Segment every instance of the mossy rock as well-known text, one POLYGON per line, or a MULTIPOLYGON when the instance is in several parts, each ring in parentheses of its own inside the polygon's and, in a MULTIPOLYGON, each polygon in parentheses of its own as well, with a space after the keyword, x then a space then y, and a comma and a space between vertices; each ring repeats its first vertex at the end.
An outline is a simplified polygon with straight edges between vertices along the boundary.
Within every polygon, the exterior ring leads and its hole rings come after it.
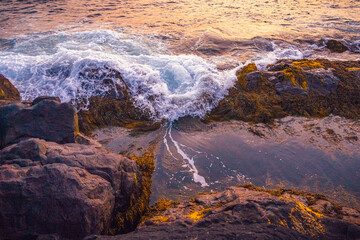
POLYGON ((247 75, 258 71, 253 64, 246 66, 237 73, 238 80, 233 88, 229 88, 228 95, 206 116, 207 120, 221 121, 233 119, 254 122, 261 122, 268 123, 277 118, 288 116, 324 117, 330 114, 334 114, 354 119, 359 119, 360 115, 360 78, 356 75, 354 69, 360 68, 360 62, 352 61, 343 62, 339 61, 330 61, 322 59, 316 60, 284 60, 268 67, 269 71, 263 71, 258 74, 257 84, 257 88, 249 88, 246 81, 247 75), (280 91, 282 86, 286 86, 285 90, 280 91))

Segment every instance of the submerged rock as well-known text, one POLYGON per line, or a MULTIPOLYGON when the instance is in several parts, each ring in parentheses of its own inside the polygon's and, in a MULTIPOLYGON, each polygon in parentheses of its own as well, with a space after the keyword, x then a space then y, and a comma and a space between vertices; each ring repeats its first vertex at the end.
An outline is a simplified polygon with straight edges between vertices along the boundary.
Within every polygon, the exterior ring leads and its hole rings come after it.
POLYGON ((12 100, 12 101, 16 100, 20 100, 20 95, 19 91, 15 88, 9 80, 2 75, 0 73, 0 100, 12 100))
POLYGON ((343 207, 329 201, 322 195, 283 189, 267 190, 250 185, 242 187, 232 187, 222 193, 215 193, 203 194, 189 201, 177 202, 167 202, 162 200, 157 203, 146 219, 136 231, 128 234, 111 237, 96 236, 88 237, 87 239, 164 239, 356 239, 360 237, 360 212, 354 209, 343 207))
POLYGON ((211 120, 225 120, 234 119, 255 122, 270 122, 274 119, 289 116, 323 117, 332 114, 343 116, 349 118, 360 118, 360 78, 357 71, 360 67, 360 62, 348 62, 321 60, 282 60, 275 64, 268 66, 267 70, 259 72, 254 64, 249 64, 237 73, 238 80, 233 88, 229 88, 229 93, 211 112, 206 119, 211 120))
POLYGON ((97 144, 91 143, 84 145, 74 143, 61 145, 53 142, 47 142, 43 140, 31 138, 5 148, 0 153, 0 234, 3 239, 31 239, 43 234, 56 234, 62 238, 79 239, 90 234, 103 234, 118 233, 126 230, 127 224, 134 224, 139 214, 146 209, 148 199, 143 199, 143 176, 139 166, 134 161, 117 154, 112 153, 97 144), (129 215, 134 219, 132 223, 128 221, 129 215))
POLYGON ((32 137, 39 138, 59 143, 70 143, 75 142, 75 138, 78 132, 78 126, 76 110, 70 103, 60 103, 59 99, 51 97, 40 97, 33 101, 32 105, 26 103, 18 102, 11 103, 0 107, 0 128, 1 132, 0 141, 0 148, 20 140, 22 138, 32 137))

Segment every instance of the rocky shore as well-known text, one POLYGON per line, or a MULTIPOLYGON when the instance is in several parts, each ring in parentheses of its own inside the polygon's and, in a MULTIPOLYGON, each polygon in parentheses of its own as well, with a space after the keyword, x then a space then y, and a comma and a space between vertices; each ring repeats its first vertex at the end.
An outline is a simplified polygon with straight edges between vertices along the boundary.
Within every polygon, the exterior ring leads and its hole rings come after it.
POLYGON ((204 193, 188 201, 176 202, 161 200, 154 205, 137 230, 126 235, 110 237, 106 236, 93 236, 86 238, 87 240, 98 239, 110 240, 123 239, 251 239, 358 239, 360 235, 360 213, 356 210, 340 206, 328 201, 326 197, 321 195, 282 189, 266 190, 250 185, 239 187, 232 187, 223 192, 204 193))
POLYGON ((254 63, 246 66, 241 70, 237 72, 237 81, 233 88, 229 89, 229 93, 211 112, 206 119, 211 120, 222 121, 231 119, 254 122, 271 122, 275 119, 287 116, 324 117, 330 114, 342 116, 354 119, 359 119, 360 115, 360 62, 350 62, 332 61, 321 59, 317 60, 282 60, 275 64, 267 66, 267 70, 262 71, 258 70, 254 63))
POLYGON ((78 127, 78 118, 75 108, 69 103, 61 103, 58 98, 50 97, 39 97, 32 101, 20 101, 18 91, 3 77, 3 83, 0 87, 6 90, 0 107, 0 149, 0 233, 1 239, 80 239, 90 234, 110 234, 123 233, 133 230, 148 207, 151 190, 151 174, 153 170, 152 154, 129 158, 113 153, 103 147, 98 143, 80 134, 78 127))
MULTIPOLYGON (((250 185, 230 188, 224 192, 203 194, 189 201, 175 202, 160 200, 148 212, 151 189, 151 180, 154 164, 151 146, 143 155, 125 156, 111 152, 99 143, 84 135, 91 135, 93 130, 108 126, 119 126, 147 132, 161 126, 161 122, 152 122, 149 114, 137 108, 128 92, 125 83, 121 86, 105 81, 111 88, 105 97, 91 97, 88 102, 78 99, 77 104, 87 104, 88 110, 77 111, 71 103, 61 103, 59 97, 38 97, 32 101, 21 101, 19 91, 0 74, 0 239, 102 239, 148 239, 152 238, 169 239, 191 238, 204 239, 212 238, 229 239, 277 238, 282 239, 355 239, 360 238, 360 211, 342 206, 321 195, 284 189, 266 190, 250 185), (108 236, 122 233, 127 235, 108 236)), ((360 62, 333 62, 326 60, 282 60, 260 72, 253 63, 248 65, 237 73, 238 80, 225 98, 208 115, 204 121, 223 121, 232 119, 253 122, 271 123, 274 119, 289 116, 323 117, 332 114, 358 120, 360 116, 360 62)), ((121 79, 120 73, 113 72, 117 77, 121 79)), ((93 78, 98 73, 94 69, 93 78)))

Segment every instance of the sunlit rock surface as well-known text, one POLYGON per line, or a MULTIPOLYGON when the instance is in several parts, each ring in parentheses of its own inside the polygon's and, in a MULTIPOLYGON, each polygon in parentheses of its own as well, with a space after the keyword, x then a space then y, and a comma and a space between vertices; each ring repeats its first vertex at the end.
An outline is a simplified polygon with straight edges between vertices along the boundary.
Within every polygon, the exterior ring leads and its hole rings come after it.
POLYGON ((128 234, 111 237, 101 236, 94 236, 86 239, 147 239, 151 238, 159 239, 260 239, 357 239, 360 235, 360 211, 338 205, 328 200, 325 196, 303 192, 288 190, 265 190, 249 184, 245 187, 232 187, 223 192, 202 194, 188 201, 176 202, 171 203, 161 200, 154 206, 153 210, 136 231, 128 234))

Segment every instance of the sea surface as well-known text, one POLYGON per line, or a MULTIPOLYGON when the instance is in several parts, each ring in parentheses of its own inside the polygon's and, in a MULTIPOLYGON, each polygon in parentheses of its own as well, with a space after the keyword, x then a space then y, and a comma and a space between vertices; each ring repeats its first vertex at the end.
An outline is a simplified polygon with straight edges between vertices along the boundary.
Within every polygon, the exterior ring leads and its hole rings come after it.
POLYGON ((360 59, 360 0, 261 0, 257 1, 247 0, 178 1, 162 0, 89 0, 85 1, 71 0, 9 0, 0 2, 0 73, 11 80, 20 91, 23 99, 32 99, 40 95, 58 96, 64 101, 104 94, 107 88, 100 84, 103 79, 91 79, 84 77, 94 68, 99 69, 105 75, 113 68, 121 73, 139 107, 148 109, 154 118, 174 120, 187 115, 202 116, 216 105, 235 81, 235 71, 242 67, 244 63, 254 62, 261 68, 280 59, 288 58, 292 59, 324 57, 331 59, 353 60, 360 59), (352 49, 342 54, 331 54, 324 47, 324 41, 332 38, 342 40, 352 49))
MULTIPOLYGON (((287 124, 276 134, 260 137, 253 134, 250 126, 239 123, 209 127, 190 120, 182 126, 177 120, 190 116, 201 118, 221 100, 236 80, 235 72, 252 61, 261 69, 265 69, 267 64, 274 63, 279 59, 325 58, 333 60, 360 60, 360 0, 183 0, 177 1, 160 0, 0 0, 0 72, 18 88, 24 100, 43 95, 58 96, 65 102, 73 102, 96 95, 104 95, 108 89, 103 83, 105 78, 112 78, 114 83, 123 84, 113 73, 119 71, 137 106, 150 112, 154 120, 167 119, 167 123, 156 132, 135 137, 123 129, 108 129, 98 133, 97 139, 116 152, 134 153, 133 146, 143 147, 154 141, 159 143, 156 156, 157 166, 153 179, 154 196, 177 197, 200 191, 220 190, 228 186, 251 182, 266 187, 281 185, 330 194, 336 193, 341 201, 353 204, 360 204, 355 199, 360 197, 359 180, 359 142, 346 142, 341 145, 326 138, 326 129, 338 126, 336 122, 321 127, 317 147, 309 136, 314 132, 302 131, 304 123, 299 125, 299 119, 287 124), (332 53, 324 46, 328 39, 338 39, 350 48, 344 53, 332 53), (297 135, 285 135, 292 127, 297 135), (99 73, 95 78, 91 73, 95 70, 99 73)), ((350 132, 360 137, 359 127, 347 130, 351 123, 346 122, 339 131, 343 134, 350 132)), ((84 105, 77 109, 88 107, 84 105)))

